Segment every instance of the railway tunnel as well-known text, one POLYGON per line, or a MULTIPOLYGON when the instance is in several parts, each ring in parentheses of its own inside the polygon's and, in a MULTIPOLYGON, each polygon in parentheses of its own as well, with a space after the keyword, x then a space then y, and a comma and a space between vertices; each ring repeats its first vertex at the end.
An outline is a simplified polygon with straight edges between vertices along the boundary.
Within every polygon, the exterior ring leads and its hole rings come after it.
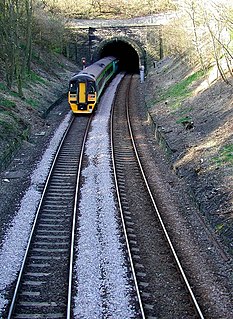
POLYGON ((111 55, 116 57, 119 59, 120 63, 119 62, 120 69, 125 71, 128 73, 139 73, 140 66, 143 65, 145 66, 145 55, 141 48, 134 42, 127 39, 117 38, 113 38, 115 39, 106 40, 101 43, 100 44, 94 56, 94 60, 97 60, 106 56, 110 56, 111 55))

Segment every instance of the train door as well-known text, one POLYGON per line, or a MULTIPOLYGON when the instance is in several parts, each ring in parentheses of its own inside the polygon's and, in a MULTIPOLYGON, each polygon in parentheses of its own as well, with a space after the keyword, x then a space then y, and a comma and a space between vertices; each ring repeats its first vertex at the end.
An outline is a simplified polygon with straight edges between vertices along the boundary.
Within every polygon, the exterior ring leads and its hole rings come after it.
POLYGON ((79 82, 79 91, 78 89, 79 93, 79 103, 86 103, 86 83, 84 82, 79 82))

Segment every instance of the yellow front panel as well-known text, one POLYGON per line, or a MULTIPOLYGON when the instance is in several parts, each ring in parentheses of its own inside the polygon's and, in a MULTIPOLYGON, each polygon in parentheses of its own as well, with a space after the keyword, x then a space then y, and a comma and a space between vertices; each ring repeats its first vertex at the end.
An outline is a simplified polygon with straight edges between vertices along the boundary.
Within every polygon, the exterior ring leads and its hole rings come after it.
POLYGON ((74 94, 69 92, 69 93, 68 97, 69 101, 77 101, 77 94, 74 94))
POLYGON ((79 103, 85 103, 86 101, 86 83, 79 83, 79 103))

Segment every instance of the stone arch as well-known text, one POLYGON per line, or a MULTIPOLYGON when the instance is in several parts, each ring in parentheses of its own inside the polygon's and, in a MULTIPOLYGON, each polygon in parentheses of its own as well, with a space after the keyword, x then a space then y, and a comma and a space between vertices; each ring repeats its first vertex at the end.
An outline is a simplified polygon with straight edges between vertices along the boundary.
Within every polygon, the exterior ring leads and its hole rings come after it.
MULTIPOLYGON (((98 46, 93 53, 92 59, 92 63, 103 57, 107 55, 109 51, 111 55, 111 50, 115 49, 114 52, 120 59, 124 60, 124 57, 127 56, 132 63, 137 64, 136 66, 135 64, 135 70, 139 71, 141 66, 143 65, 146 70, 146 53, 141 44, 141 47, 138 43, 131 39, 127 37, 120 36, 116 37, 116 36, 104 40, 99 43, 98 46), (124 50, 128 52, 121 52, 121 50, 124 50), (130 55, 132 55, 132 59, 130 59, 130 55)), ((126 64, 130 62, 128 61, 122 61, 122 64, 126 64)))

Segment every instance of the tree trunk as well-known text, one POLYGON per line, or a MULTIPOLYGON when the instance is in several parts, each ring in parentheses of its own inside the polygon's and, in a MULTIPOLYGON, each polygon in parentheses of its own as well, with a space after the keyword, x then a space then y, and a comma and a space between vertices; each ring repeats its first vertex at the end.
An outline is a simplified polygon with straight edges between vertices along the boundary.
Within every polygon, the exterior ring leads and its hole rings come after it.
POLYGON ((31 71, 31 67, 32 49, 32 15, 33 11, 32 6, 32 0, 25 0, 26 12, 26 37, 25 35, 26 41, 26 48, 25 57, 24 68, 29 72, 31 71))

